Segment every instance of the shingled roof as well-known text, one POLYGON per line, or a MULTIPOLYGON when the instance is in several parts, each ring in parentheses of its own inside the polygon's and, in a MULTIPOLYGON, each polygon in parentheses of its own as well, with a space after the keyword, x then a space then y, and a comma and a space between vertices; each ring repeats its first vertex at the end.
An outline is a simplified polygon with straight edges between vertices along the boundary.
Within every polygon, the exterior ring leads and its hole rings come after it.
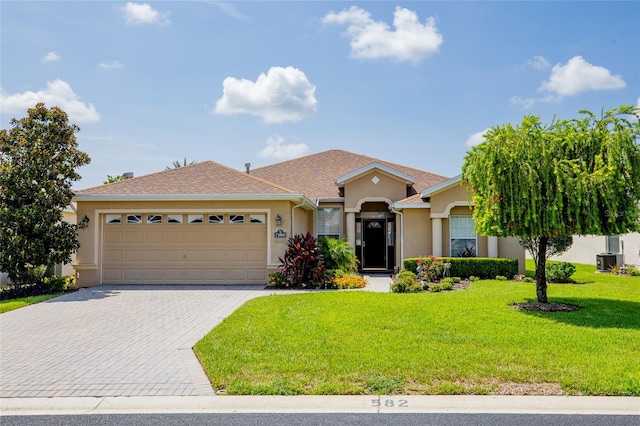
POLYGON ((220 194, 224 195, 257 194, 293 194, 293 191, 275 183, 269 182, 259 177, 239 171, 212 161, 205 161, 190 165, 166 170, 122 181, 76 191, 76 196, 95 195, 124 195, 132 196, 139 195, 191 195, 220 194))
POLYGON ((415 179, 412 192, 418 194, 425 189, 447 180, 447 177, 442 176, 378 159, 342 150, 330 150, 255 169, 251 171, 251 175, 259 177, 291 189, 295 192, 305 194, 312 202, 318 198, 333 197, 339 197, 339 187, 335 184, 336 179, 349 173, 375 163, 379 163, 403 173, 415 179))

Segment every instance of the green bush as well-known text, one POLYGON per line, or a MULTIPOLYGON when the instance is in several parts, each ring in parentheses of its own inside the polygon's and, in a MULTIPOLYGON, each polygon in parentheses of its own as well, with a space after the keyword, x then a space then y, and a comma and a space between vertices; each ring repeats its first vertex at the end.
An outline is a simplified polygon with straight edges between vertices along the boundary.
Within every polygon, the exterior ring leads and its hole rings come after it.
MULTIPOLYGON (((465 278, 469 277, 473 275, 485 279, 492 279, 498 275, 509 277, 518 274, 518 260, 514 258, 460 258, 444 257, 438 259, 443 262, 450 263, 450 275, 465 278)), ((408 258, 403 260, 403 264, 404 268, 415 273, 418 265, 418 261, 425 258, 408 258)))
POLYGON ((640 277, 640 270, 639 270, 633 266, 629 266, 627 269, 630 276, 636 277, 640 277))
POLYGON ((341 239, 323 237, 318 239, 318 245, 323 254, 325 267, 330 270, 340 270, 345 272, 343 273, 357 273, 358 269, 358 260, 355 254, 354 248, 346 241, 341 239))
POLYGON ((550 262, 546 264, 546 273, 547 281, 554 283, 568 283, 572 282, 571 277, 576 270, 576 267, 570 263, 566 262, 550 262))
POLYGON ((277 271, 271 274, 270 273, 268 284, 269 286, 279 288, 289 287, 289 282, 285 274, 279 271, 277 271))
POLYGON ((532 277, 524 277, 522 281, 528 283, 532 283, 534 281, 532 277))
POLYGON ((58 293, 64 291, 67 287, 67 278, 65 277, 57 276, 52 276, 43 278, 43 282, 48 289, 52 293, 58 293))
POLYGON ((495 277, 495 280, 503 281, 507 281, 507 277, 505 276, 499 275, 495 277))
POLYGON ((473 282, 480 280, 480 278, 476 276, 473 276, 473 275, 469 277, 469 279, 472 283, 473 282))
POLYGON ((391 285, 392 292, 399 293, 416 293, 422 291, 422 286, 418 282, 416 274, 410 271, 404 270, 395 276, 391 285))
POLYGON ((433 284, 430 285, 429 288, 431 292, 437 292, 454 289, 453 288, 453 280, 450 278, 443 278, 439 283, 433 284))
POLYGON ((461 277, 454 277, 450 278, 453 280, 453 283, 457 283, 461 282, 461 277))

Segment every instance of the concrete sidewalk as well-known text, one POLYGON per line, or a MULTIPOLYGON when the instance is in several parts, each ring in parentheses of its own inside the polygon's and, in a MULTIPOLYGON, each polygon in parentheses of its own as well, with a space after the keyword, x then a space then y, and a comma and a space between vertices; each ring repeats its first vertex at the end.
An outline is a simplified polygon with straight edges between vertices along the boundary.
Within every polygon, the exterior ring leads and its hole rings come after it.
POLYGON ((150 413, 484 413, 539 414, 622 415, 640 415, 640 397, 609 397, 517 396, 371 396, 201 396, 161 397, 41 398, 0 398, 0 416, 10 415, 115 414, 150 413))

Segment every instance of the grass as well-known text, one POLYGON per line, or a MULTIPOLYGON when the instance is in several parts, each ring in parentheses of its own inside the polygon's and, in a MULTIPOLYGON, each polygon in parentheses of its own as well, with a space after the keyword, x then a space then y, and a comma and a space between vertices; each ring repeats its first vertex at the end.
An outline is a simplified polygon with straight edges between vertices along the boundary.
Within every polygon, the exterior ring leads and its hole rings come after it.
POLYGON ((46 295, 41 295, 22 298, 0 301, 0 314, 24 307, 33 304, 37 303, 53 298, 57 297, 61 294, 48 294, 46 295))
POLYGON ((514 310, 509 304, 535 300, 535 283, 487 280, 474 282, 464 291, 439 293, 405 294, 358 292, 317 292, 302 294, 274 295, 251 300, 204 337, 194 349, 215 389, 231 394, 480 394, 499 393, 501 384, 551 384, 570 395, 640 395, 640 279, 593 273, 595 267, 578 264, 574 277, 578 284, 549 284, 549 301, 569 303, 584 307, 578 312, 537 313, 514 310))

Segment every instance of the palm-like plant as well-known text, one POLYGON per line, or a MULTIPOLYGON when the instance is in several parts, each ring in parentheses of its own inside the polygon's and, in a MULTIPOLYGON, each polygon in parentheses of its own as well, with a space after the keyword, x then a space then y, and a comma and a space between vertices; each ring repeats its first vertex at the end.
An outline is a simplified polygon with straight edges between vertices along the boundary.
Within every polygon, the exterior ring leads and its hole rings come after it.
POLYGON ((173 168, 177 168, 189 165, 192 165, 198 163, 195 161, 187 162, 186 157, 185 157, 182 163, 178 160, 173 162, 171 167, 169 166, 166 167, 166 170, 173 168))

